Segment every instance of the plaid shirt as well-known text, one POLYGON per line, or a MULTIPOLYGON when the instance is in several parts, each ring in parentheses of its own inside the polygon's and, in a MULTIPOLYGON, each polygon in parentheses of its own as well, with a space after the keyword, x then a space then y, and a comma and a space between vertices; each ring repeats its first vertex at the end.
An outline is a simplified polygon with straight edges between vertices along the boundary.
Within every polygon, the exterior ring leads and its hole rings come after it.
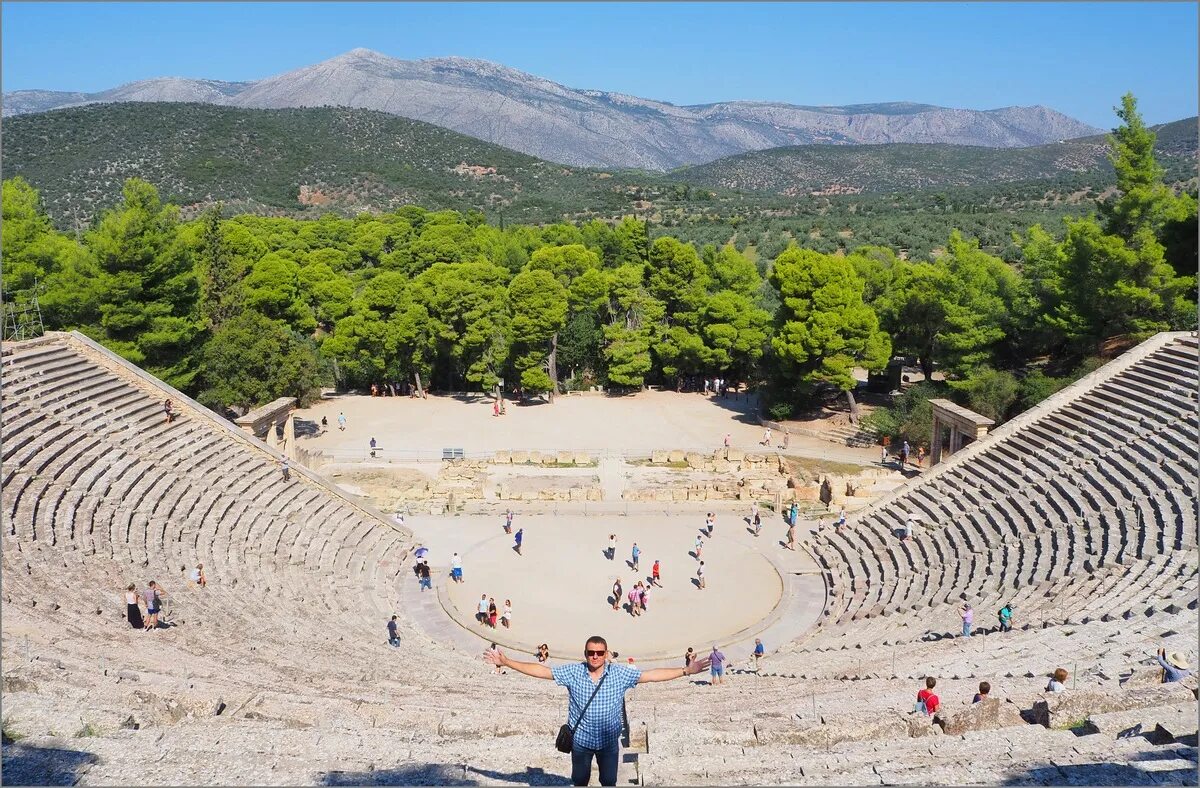
POLYGON ((574 743, 578 749, 602 749, 615 743, 622 731, 622 710, 625 692, 636 685, 642 674, 639 669, 609 663, 605 669, 609 674, 580 722, 579 717, 597 685, 590 679, 586 663, 580 662, 555 667, 552 672, 555 682, 568 689, 569 697, 567 724, 575 726, 574 743))

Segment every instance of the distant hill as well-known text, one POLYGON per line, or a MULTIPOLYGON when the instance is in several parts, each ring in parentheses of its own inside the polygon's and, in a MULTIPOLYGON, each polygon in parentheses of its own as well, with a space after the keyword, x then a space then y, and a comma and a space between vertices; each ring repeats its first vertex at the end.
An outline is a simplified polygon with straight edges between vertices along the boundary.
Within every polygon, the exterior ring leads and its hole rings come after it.
MULTIPOLYGON (((48 212, 62 226, 77 226, 118 201, 124 180, 136 176, 155 184, 164 198, 181 205, 188 216, 221 199, 233 210, 270 215, 306 215, 332 210, 347 214, 394 209, 405 204, 503 213, 513 221, 554 221, 566 210, 576 217, 597 211, 607 216, 633 212, 638 198, 621 173, 580 171, 547 162, 429 124, 374 111, 331 108, 256 110, 199 104, 123 103, 95 105, 20 116, 4 123, 4 177, 23 176, 39 189, 48 212)), ((646 173, 636 173, 637 184, 663 179, 646 173)))
POLYGON ((357 48, 330 60, 253 82, 227 82, 172 77, 146 80, 91 94, 48 91, 17 91, 3 95, 3 114, 8 117, 87 103, 183 101, 251 108, 346 106, 375 110, 431 123, 524 153, 568 165, 663 170, 711 161, 734 154, 788 145, 825 144, 939 143, 996 147, 1021 147, 1094 134, 1099 130, 1045 107, 1012 107, 981 111, 899 102, 839 107, 744 101, 685 106, 598 90, 577 90, 491 62, 453 57, 408 61, 357 48))
MULTIPOLYGON (((789 196, 908 191, 921 189, 971 187, 1057 178, 1064 175, 1084 176, 1083 181, 1112 175, 1105 134, 1057 143, 1017 149, 1000 149, 971 146, 932 144, 898 144, 843 146, 812 145, 785 147, 747 153, 672 171, 668 176, 675 180, 716 189, 768 192, 789 196)), ((1155 127, 1157 154, 1172 180, 1186 180, 1196 175, 1197 117, 1155 127)))

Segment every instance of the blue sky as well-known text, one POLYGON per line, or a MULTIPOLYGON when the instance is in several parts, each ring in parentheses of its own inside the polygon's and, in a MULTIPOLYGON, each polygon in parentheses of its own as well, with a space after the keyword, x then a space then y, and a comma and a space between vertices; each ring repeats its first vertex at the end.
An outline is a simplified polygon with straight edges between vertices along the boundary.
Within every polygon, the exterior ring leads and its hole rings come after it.
POLYGON ((495 61, 576 88, 604 89, 683 104, 743 99, 819 105, 909 101, 973 109, 1042 104, 1104 129, 1118 123, 1111 109, 1126 90, 1134 92, 1147 123, 1165 122, 1197 114, 1197 3, 937 3, 31 3, 6 1, 1 5, 3 91, 32 88, 95 91, 154 76, 203 77, 236 81, 263 78, 364 46, 403 59, 457 55, 495 61))

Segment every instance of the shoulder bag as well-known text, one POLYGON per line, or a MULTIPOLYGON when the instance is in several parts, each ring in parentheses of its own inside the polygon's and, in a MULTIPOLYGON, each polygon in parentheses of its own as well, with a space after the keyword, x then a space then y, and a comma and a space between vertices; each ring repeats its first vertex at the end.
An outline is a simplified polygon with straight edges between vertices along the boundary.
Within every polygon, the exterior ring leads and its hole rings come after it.
POLYGON ((581 722, 588 708, 609 674, 611 666, 606 666, 605 673, 592 693, 576 721, 575 727, 565 723, 561 726, 556 738, 555 746, 558 751, 564 753, 572 753, 573 745, 574 730, 581 722))

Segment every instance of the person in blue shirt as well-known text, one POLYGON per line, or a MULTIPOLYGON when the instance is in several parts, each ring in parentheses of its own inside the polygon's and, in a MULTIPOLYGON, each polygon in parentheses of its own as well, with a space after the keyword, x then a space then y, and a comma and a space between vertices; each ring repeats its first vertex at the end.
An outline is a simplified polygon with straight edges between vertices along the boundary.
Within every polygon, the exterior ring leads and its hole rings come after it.
POLYGON ((1182 654, 1174 651, 1166 653, 1164 648, 1159 648, 1155 657, 1163 670, 1163 683, 1170 683, 1179 681, 1191 674, 1188 663, 1182 654))
POLYGON ((484 652, 484 659, 496 667, 507 667, 531 677, 552 680, 568 689, 568 725, 574 726, 572 757, 572 784, 585 787, 590 781, 593 757, 597 761, 601 786, 616 786, 625 692, 639 684, 672 680, 699 673, 707 669, 710 661, 707 657, 694 660, 686 667, 672 667, 643 670, 627 665, 609 664, 607 640, 599 635, 592 635, 585 644, 583 661, 550 668, 544 664, 511 660, 498 647, 484 652))
POLYGON ((519 555, 521 554, 521 549, 523 541, 523 527, 516 532, 514 536, 515 540, 515 544, 514 548, 516 553, 519 555))
POLYGON ((753 664, 755 672, 758 672, 759 668, 759 660, 765 655, 765 649, 761 639, 755 637, 755 645, 751 655, 750 654, 750 659, 753 664))

